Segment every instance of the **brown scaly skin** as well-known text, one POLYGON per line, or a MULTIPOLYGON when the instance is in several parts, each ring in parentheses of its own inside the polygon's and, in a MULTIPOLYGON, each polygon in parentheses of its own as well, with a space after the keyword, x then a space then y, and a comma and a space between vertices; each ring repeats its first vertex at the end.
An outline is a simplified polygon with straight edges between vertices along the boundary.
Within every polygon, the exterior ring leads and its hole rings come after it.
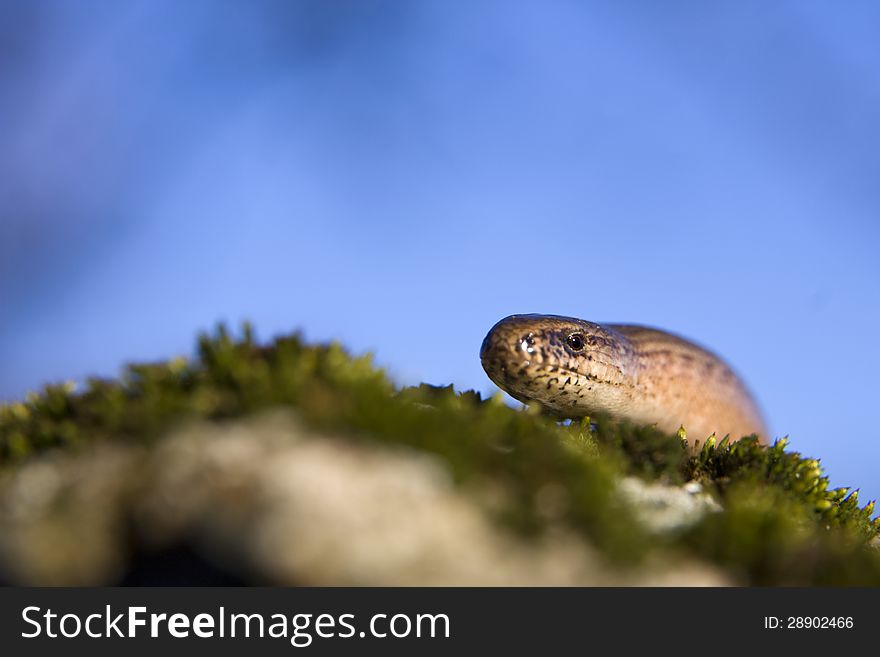
POLYGON ((538 402, 548 411, 558 416, 572 418, 603 414, 641 424, 655 424, 659 430, 674 433, 683 425, 692 442, 703 441, 714 432, 719 439, 728 434, 732 440, 757 433, 764 442, 769 435, 757 404, 744 384, 726 363, 714 354, 684 339, 656 329, 630 325, 603 325, 568 317, 530 314, 513 315, 501 320, 490 330, 481 347, 482 365, 492 381, 515 398, 524 402, 538 402))

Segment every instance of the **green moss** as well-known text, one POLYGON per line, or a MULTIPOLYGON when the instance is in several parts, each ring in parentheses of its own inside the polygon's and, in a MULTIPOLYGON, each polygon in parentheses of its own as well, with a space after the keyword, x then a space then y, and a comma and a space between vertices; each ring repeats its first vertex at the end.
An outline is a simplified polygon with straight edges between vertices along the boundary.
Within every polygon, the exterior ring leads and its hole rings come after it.
POLYGON ((194 417, 231 418, 278 406, 293 407, 308 425, 350 436, 351 440, 390 443, 430 452, 445 460, 456 481, 477 491, 484 483, 500 484, 507 493, 504 503, 490 507, 498 520, 527 537, 541 533, 550 523, 563 522, 583 533, 608 556, 622 564, 633 563, 659 549, 695 553, 730 570, 744 582, 767 584, 880 584, 880 553, 866 544, 880 533, 880 521, 871 518, 873 505, 859 507, 856 494, 845 489, 829 490, 818 462, 785 450, 784 440, 768 447, 748 438, 732 444, 710 441, 693 454, 682 438, 601 418, 561 425, 537 412, 508 408, 499 397, 485 400, 476 392, 424 385, 398 391, 368 356, 352 358, 337 344, 309 346, 296 335, 276 339, 270 346, 258 346, 249 327, 236 339, 221 326, 214 334, 199 337, 197 358, 128 367, 118 381, 90 380, 80 393, 67 386, 51 386, 23 402, 0 407, 0 465, 9 468, 47 449, 74 449, 99 441, 126 441, 149 444, 182 420, 194 417), (725 508, 679 534, 650 537, 615 493, 615 481, 623 474, 675 483, 698 479, 719 496, 725 508), (551 515, 540 501, 550 488, 556 501, 551 515))

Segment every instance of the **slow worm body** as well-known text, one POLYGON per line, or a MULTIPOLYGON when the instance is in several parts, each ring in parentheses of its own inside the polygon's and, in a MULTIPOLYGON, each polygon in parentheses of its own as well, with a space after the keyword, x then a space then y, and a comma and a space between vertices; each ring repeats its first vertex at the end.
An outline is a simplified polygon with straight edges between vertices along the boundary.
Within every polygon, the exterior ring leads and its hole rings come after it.
POLYGON ((728 434, 732 441, 754 433, 766 441, 768 433, 757 404, 743 382, 721 358, 692 342, 660 330, 635 325, 599 324, 573 318, 550 315, 512 315, 498 322, 484 339, 481 350, 482 365, 493 382, 516 399, 525 402, 537 402, 555 415, 576 418, 600 413, 642 424, 654 424, 661 430, 674 433, 683 425, 689 438, 702 442, 714 432, 719 439, 728 434))

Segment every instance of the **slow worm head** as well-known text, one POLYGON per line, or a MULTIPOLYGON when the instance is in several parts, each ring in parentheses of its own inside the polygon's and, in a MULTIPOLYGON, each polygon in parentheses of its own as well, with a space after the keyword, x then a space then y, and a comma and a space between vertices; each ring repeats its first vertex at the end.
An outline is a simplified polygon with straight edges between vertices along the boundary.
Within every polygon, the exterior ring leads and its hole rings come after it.
POLYGON ((754 433, 766 441, 768 433, 757 404, 743 382, 721 358, 688 340, 660 330, 635 325, 601 324, 563 316, 527 314, 510 316, 497 323, 486 336, 481 347, 481 362, 490 379, 513 397, 524 402, 537 402, 555 415, 574 418, 600 413, 642 424, 653 424, 671 434, 684 425, 688 438, 702 442, 714 432, 719 439, 728 434, 732 441, 754 433))

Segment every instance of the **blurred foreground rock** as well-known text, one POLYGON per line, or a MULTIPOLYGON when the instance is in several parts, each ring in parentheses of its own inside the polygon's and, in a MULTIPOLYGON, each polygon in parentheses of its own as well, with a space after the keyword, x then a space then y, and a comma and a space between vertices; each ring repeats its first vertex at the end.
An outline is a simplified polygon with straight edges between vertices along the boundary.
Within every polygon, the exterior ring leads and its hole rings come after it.
MULTIPOLYGON (((199 583, 194 574, 178 565, 163 572, 163 556, 185 552, 198 567, 208 567, 236 582, 249 584, 324 585, 720 585, 732 583, 719 571, 704 564, 665 557, 628 572, 611 569, 590 545, 561 525, 536 538, 524 538, 504 528, 491 517, 488 492, 454 486, 441 460, 419 452, 353 442, 305 430, 291 412, 277 411, 242 420, 217 423, 200 422, 179 428, 150 448, 116 444, 95 445, 75 453, 52 452, 0 476, 0 577, 8 583, 38 585, 90 585, 126 583, 148 563, 151 569, 137 583, 199 583)), ((696 490, 643 490, 637 481, 623 480, 620 491, 634 504, 644 506, 644 519, 652 531, 662 531, 712 509, 713 501, 696 490)))

